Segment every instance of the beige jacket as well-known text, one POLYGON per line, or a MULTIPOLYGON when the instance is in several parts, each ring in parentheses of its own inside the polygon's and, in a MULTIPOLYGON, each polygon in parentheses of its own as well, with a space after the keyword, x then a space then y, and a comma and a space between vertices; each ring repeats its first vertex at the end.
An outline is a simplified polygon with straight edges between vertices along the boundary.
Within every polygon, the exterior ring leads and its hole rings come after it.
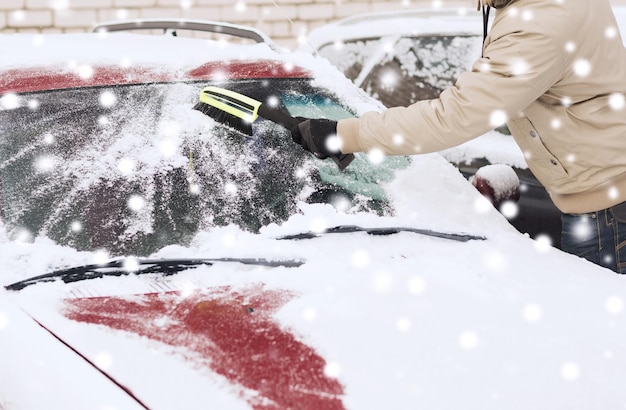
POLYGON ((626 89, 626 52, 608 0, 482 0, 496 8, 495 17, 484 45, 483 56, 475 62, 471 71, 461 74, 456 84, 443 92, 438 99, 418 102, 408 107, 395 107, 380 113, 367 113, 360 118, 339 121, 338 134, 343 141, 342 152, 367 152, 375 148, 382 149, 387 155, 406 155, 439 151, 463 143, 496 127, 505 119, 531 170, 548 191, 557 207, 566 213, 585 213, 606 208, 626 200, 626 109, 623 102, 626 89))

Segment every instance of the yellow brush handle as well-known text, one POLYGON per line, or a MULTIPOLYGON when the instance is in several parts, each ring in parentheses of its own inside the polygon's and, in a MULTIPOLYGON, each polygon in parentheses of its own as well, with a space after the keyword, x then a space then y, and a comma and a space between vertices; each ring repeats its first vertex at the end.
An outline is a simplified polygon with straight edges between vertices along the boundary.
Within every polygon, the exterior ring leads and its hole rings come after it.
POLYGON ((230 90, 212 86, 208 86, 203 89, 200 98, 200 102, 210 105, 236 117, 251 123, 258 118, 258 110, 262 103, 249 97, 230 90))

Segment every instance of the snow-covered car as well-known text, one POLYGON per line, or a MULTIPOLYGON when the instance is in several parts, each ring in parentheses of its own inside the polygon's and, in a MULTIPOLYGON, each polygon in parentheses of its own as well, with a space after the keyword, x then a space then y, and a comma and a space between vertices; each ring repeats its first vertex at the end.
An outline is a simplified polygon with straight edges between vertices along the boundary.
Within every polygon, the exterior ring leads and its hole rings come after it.
MULTIPOLYGON (((419 100, 436 98, 442 90, 453 85, 459 74, 470 68, 472 63, 480 56, 483 36, 482 17, 479 11, 463 9, 438 9, 434 8, 358 14, 312 30, 301 48, 326 58, 357 85, 388 107, 409 105, 419 100)), ((503 213, 520 232, 527 233, 534 238, 547 235, 555 247, 560 247, 561 224, 560 213, 554 205, 545 189, 536 179, 528 168, 521 151, 510 136, 506 127, 501 127, 479 138, 441 153, 468 178, 472 178, 481 167, 497 164, 512 166, 520 181, 521 196, 515 208, 509 207, 502 209, 503 213)))
POLYGON ((349 167, 340 172, 332 161, 316 159, 291 142, 290 132, 262 118, 252 123, 253 136, 245 136, 193 108, 203 87, 213 85, 278 103, 293 116, 345 117, 383 108, 322 59, 309 54, 281 52, 262 39, 259 44, 241 45, 171 36, 147 36, 133 33, 0 35, 0 205, 0 409, 312 409, 505 409, 618 408, 625 403, 626 356, 621 353, 626 335, 623 277, 521 234, 440 154, 389 158, 358 154, 349 167))

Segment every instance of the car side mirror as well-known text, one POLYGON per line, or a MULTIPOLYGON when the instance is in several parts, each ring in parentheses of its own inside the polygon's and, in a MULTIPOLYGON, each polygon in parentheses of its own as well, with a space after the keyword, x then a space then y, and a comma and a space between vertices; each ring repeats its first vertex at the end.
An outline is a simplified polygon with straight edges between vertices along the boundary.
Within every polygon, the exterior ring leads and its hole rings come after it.
POLYGON ((494 205, 498 210, 502 204, 508 201, 514 203, 518 202, 520 198, 520 183, 519 178, 511 166, 501 164, 485 165, 477 170, 475 175, 468 179, 476 189, 494 205))

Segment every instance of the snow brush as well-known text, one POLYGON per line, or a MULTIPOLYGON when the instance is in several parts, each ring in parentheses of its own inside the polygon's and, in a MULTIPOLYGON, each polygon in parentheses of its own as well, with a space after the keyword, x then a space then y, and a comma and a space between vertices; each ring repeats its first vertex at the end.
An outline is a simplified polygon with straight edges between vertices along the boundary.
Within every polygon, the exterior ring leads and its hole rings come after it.
MULTIPOLYGON (((244 134, 252 136, 252 123, 259 117, 265 118, 289 130, 298 125, 302 120, 292 116, 283 110, 276 108, 234 91, 212 86, 207 86, 201 92, 199 100, 193 108, 208 116, 216 121, 244 134)), ((346 168, 354 158, 353 154, 340 154, 330 156, 341 170, 346 168)))

